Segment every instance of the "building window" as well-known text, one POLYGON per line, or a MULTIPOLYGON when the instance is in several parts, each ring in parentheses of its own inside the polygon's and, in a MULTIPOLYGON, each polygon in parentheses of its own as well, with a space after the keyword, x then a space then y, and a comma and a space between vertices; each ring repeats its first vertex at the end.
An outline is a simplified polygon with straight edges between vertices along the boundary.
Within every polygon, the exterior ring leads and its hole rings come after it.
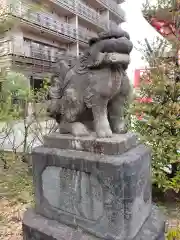
POLYGON ((58 48, 53 46, 37 42, 33 41, 29 39, 24 39, 24 53, 26 57, 30 57, 40 59, 40 60, 53 61, 55 60, 55 56, 56 52, 61 51, 62 50, 58 48))
POLYGON ((33 89, 34 94, 36 94, 43 86, 43 80, 41 79, 37 79, 32 76, 30 78, 30 84, 32 91, 33 89))

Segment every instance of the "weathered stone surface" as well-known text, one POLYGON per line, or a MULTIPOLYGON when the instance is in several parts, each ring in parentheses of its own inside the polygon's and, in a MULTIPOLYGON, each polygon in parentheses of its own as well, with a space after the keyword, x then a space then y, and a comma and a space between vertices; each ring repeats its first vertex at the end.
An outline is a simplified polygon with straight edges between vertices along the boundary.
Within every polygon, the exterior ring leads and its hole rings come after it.
MULTIPOLYGON (((80 228, 73 228, 62 224, 54 220, 51 220, 44 217, 36 214, 33 210, 29 210, 24 214, 23 225, 23 234, 24 240, 98 240, 102 239, 107 240, 116 240, 116 238, 105 237, 103 238, 99 238, 81 230, 80 228)), ((165 240, 164 233, 164 220, 162 216, 156 207, 153 207, 150 216, 144 224, 141 229, 136 236, 132 239, 126 237, 126 240, 165 240)))
POLYGON ((88 136, 92 129, 85 123, 90 122, 93 129, 100 138, 112 137, 112 133, 120 134, 126 132, 127 132, 127 124, 125 116, 126 114, 124 110, 127 109, 127 105, 131 91, 131 86, 130 81, 126 72, 129 64, 130 56, 133 46, 132 42, 124 36, 130 36, 124 31, 116 28, 112 31, 106 31, 102 33, 103 39, 100 37, 91 39, 87 48, 76 60, 70 63, 68 59, 68 53, 60 57, 56 64, 55 71, 52 78, 49 94, 51 101, 50 105, 48 108, 49 116, 55 119, 59 125, 60 133, 69 133, 75 136, 88 136))
POLYGON ((153 206, 152 205, 152 209, 151 214, 147 220, 144 224, 140 231, 137 235, 133 240, 165 240, 165 219, 163 215, 160 212, 158 208, 159 207, 153 206))
POLYGON ((44 146, 47 147, 52 148, 65 149, 91 152, 99 154, 116 155, 120 155, 136 146, 137 146, 138 142, 137 137, 136 135, 132 133, 122 134, 121 135, 117 134, 113 134, 113 138, 97 138, 95 133, 94 133, 89 136, 75 137, 71 135, 67 134, 66 134, 53 133, 49 135, 44 137, 44 146))
POLYGON ((127 151, 120 155, 111 155, 97 154, 90 152, 40 147, 36 148, 33 153, 33 167, 35 188, 36 208, 37 213, 41 214, 49 218, 68 225, 76 227, 78 226, 90 233, 100 238, 122 240, 135 237, 138 232, 149 215, 151 207, 150 152, 144 145, 139 145, 134 148, 127 151))
POLYGON ((101 186, 97 179, 93 176, 83 172, 62 168, 56 167, 47 167, 44 171, 42 175, 42 179, 43 193, 44 196, 52 207, 59 208, 63 211, 65 211, 74 215, 81 216, 85 218, 94 221, 99 219, 103 214, 103 191, 101 186))

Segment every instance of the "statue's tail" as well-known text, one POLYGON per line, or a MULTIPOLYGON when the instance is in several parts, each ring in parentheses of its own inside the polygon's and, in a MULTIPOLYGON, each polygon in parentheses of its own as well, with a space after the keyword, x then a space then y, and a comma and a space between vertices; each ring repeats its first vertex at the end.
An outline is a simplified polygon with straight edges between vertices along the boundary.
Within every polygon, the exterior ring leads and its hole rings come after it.
POLYGON ((54 65, 53 72, 54 73, 51 78, 51 86, 49 90, 49 96, 51 100, 50 104, 47 109, 48 115, 50 117, 55 119, 57 123, 60 123, 61 119, 60 100, 63 95, 64 90, 68 84, 71 78, 66 76, 70 75, 71 77, 71 70, 75 64, 75 58, 72 57, 65 54, 63 55, 58 56, 54 65), (70 72, 70 74, 67 73, 70 72))
POLYGON ((54 65, 53 70, 53 75, 51 78, 51 85, 49 94, 51 99, 57 99, 61 98, 63 90, 67 85, 68 83, 66 79, 67 74, 72 68, 75 64, 75 60, 76 58, 69 55, 61 55, 57 57, 56 62, 54 65))

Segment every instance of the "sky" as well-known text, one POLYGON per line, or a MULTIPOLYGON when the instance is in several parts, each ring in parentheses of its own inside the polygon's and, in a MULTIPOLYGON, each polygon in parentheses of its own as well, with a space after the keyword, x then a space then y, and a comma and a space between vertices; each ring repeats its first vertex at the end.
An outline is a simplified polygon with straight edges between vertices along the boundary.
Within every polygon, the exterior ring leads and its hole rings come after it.
MULTIPOLYGON (((147 38, 150 42, 158 36, 161 37, 161 36, 144 18, 141 12, 142 5, 144 1, 145 0, 126 0, 125 2, 121 4, 122 8, 125 10, 126 16, 126 22, 122 24, 121 23, 121 27, 129 32, 131 39, 135 47, 139 48, 138 42, 139 40, 142 44, 144 42, 144 38, 147 38)), ((134 48, 131 54, 131 62, 128 69, 128 74, 131 80, 132 81, 133 81, 134 71, 136 68, 142 68, 148 64, 141 58, 143 57, 141 53, 134 48)))

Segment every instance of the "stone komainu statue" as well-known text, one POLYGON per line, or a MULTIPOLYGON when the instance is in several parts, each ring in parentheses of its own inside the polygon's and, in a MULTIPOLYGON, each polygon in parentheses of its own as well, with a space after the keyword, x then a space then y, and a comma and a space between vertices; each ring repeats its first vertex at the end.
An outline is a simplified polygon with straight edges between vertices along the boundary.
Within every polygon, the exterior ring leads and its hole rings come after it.
POLYGON ((126 72, 129 62, 129 55, 132 50, 133 46, 128 33, 120 29, 111 29, 110 31, 101 33, 97 38, 90 39, 89 46, 79 58, 74 59, 65 54, 58 58, 52 80, 50 91, 51 102, 48 108, 49 115, 57 121, 59 125, 60 133, 70 133, 76 136, 81 136, 88 135, 91 130, 95 130, 97 136, 102 138, 107 137, 111 137, 113 133, 122 133, 126 132, 126 125, 124 119, 124 106, 129 97, 130 91, 130 84, 126 72))

